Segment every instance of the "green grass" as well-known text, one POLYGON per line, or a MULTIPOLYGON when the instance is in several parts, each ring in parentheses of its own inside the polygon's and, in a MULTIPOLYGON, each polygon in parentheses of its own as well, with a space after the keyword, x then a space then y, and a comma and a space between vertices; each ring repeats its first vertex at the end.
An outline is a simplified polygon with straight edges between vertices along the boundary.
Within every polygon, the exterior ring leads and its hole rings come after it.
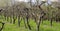
MULTIPOLYGON (((3 21, 3 19, 0 19, 1 22, 5 22, 5 25, 3 30, 1 31, 37 31, 36 24, 34 21, 35 20, 30 20, 29 23, 31 26, 32 30, 30 30, 27 28, 25 28, 23 20, 22 19, 20 27, 19 28, 18 23, 17 19, 15 24, 10 23, 6 21, 3 21)), ((44 21, 42 21, 44 22, 40 24, 40 31, 60 31, 60 23, 55 23, 57 22, 53 21, 53 25, 51 27, 50 25, 50 21, 46 21, 48 20, 44 21)), ((0 25, 1 27, 1 23, 0 25)))

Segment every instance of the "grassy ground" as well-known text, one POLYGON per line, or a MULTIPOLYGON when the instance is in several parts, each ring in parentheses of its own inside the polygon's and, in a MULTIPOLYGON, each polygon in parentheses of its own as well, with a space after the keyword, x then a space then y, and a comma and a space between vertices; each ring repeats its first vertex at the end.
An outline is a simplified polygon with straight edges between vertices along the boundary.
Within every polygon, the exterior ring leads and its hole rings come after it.
MULTIPOLYGON (((36 25, 36 23, 32 20, 29 21, 32 29, 33 30, 29 30, 28 28, 25 28, 23 20, 21 22, 20 28, 17 23, 18 23, 16 19, 16 23, 14 24, 10 23, 6 21, 3 21, 1 18, 0 21, 5 22, 5 25, 3 30, 1 31, 37 31, 36 28, 37 30, 36 25)), ((41 23, 40 27, 40 31, 60 31, 60 23, 57 23, 53 21, 53 24, 51 28, 50 23, 50 21, 43 21, 43 23, 41 23)), ((1 23, 0 25, 1 27, 1 23)))

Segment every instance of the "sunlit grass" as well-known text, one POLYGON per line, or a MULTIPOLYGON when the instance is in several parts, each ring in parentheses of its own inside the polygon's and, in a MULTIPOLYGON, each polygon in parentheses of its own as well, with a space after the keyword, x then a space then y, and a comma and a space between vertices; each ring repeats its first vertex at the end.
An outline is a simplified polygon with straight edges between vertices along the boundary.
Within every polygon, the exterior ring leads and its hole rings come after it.
MULTIPOLYGON (((29 20, 29 23, 32 29, 32 30, 27 29, 29 28, 25 28, 24 23, 24 21, 22 20, 19 28, 18 23, 18 22, 17 19, 15 24, 7 22, 5 24, 3 31, 37 31, 37 26, 36 28, 37 25, 34 20, 29 20)), ((60 31, 60 23, 53 21, 53 25, 51 27, 50 22, 51 21, 46 21, 48 20, 44 21, 42 21, 44 22, 40 24, 40 31, 60 31)), ((3 22, 1 18, 0 21, 1 22, 2 21, 3 22)), ((0 25, 1 25, 2 24, 0 24, 0 25)))

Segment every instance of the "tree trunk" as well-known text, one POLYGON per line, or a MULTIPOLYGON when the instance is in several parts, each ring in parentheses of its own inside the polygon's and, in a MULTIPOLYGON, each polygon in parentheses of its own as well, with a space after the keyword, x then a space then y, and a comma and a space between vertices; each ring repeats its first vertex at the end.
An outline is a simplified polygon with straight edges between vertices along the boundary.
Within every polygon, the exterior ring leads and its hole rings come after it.
POLYGON ((51 20, 51 27, 52 25, 52 18, 51 20))
POLYGON ((0 31, 2 31, 3 28, 5 23, 2 23, 2 27, 1 27, 0 31))
POLYGON ((15 24, 15 20, 16 20, 13 15, 13 24, 15 24))
POLYGON ((10 23, 12 23, 12 17, 10 15, 10 23))
POLYGON ((31 30, 31 26, 29 25, 28 16, 26 17, 27 23, 29 30, 31 30))
POLYGON ((9 22, 9 17, 8 16, 6 17, 8 22, 9 22))
POLYGON ((26 19, 24 18, 23 17, 25 28, 27 28, 26 23, 26 19))
POLYGON ((38 30, 36 31, 41 31, 39 30, 40 28, 41 18, 40 19, 38 25, 37 23, 37 28, 38 30))
POLYGON ((18 16, 18 25, 20 28, 20 16, 18 16))

